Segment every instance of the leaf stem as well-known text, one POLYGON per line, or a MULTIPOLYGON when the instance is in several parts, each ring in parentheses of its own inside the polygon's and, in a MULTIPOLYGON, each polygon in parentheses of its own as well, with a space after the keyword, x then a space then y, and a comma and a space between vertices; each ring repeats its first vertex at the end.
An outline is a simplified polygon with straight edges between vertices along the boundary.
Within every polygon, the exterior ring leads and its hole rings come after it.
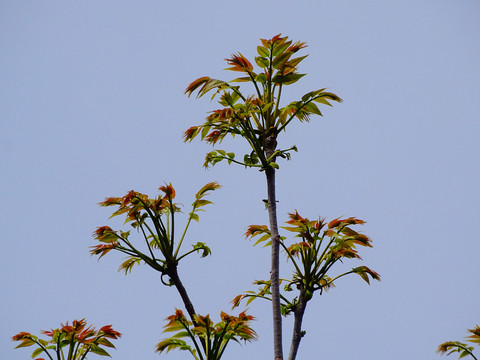
POLYGON ((137 216, 135 216, 135 217, 144 237, 146 243, 149 251, 152 258, 153 259, 155 258, 154 254, 150 245, 148 241, 148 238, 143 228, 142 224, 139 220, 137 216))
POLYGON ((190 224, 192 219, 192 216, 196 208, 196 206, 194 205, 191 212, 188 220, 181 237, 176 249, 173 257, 178 260, 177 258, 178 254, 179 251, 185 237, 190 224))

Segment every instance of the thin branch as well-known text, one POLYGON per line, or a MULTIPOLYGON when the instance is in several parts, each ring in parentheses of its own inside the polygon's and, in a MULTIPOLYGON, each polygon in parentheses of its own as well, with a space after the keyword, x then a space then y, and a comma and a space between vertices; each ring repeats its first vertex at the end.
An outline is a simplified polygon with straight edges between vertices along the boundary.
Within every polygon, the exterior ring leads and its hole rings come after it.
MULTIPOLYGON (((192 219, 192 215, 194 212, 197 206, 193 205, 192 210, 190 213, 189 219, 188 220, 181 237, 174 254, 174 258, 176 259, 178 255, 178 253, 185 237, 190 224, 192 219)), ((179 260, 178 258, 177 261, 179 260)))
POLYGON ((262 165, 254 164, 248 164, 235 160, 235 159, 220 155, 221 156, 216 156, 209 158, 212 159, 218 159, 230 161, 237 164, 247 167, 254 167, 263 168, 263 166, 262 165))
POLYGON ((146 234, 143 228, 142 224, 139 220, 137 216, 135 216, 135 217, 144 237, 146 243, 149 251, 152 258, 153 259, 155 258, 154 254, 150 245, 148 241, 147 235, 146 234))
POLYGON ((295 268, 298 273, 298 274, 302 274, 302 273, 293 257, 288 251, 288 249, 283 242, 284 241, 280 241, 280 244, 287 254, 288 260, 289 258, 292 262, 295 268))

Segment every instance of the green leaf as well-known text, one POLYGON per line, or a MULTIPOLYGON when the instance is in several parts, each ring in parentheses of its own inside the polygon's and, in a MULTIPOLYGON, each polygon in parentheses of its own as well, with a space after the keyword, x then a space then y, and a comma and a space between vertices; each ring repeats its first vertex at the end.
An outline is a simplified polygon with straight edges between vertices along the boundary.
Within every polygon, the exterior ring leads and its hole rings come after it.
POLYGON ((258 56, 260 57, 255 57, 255 61, 259 67, 264 68, 268 68, 269 66, 269 59, 265 57, 262 57, 258 56))
POLYGON ((197 208, 203 206, 210 204, 212 204, 212 202, 208 200, 200 199, 198 200, 196 200, 195 203, 197 208))
POLYGON ((372 279, 380 281, 380 275, 374 271, 370 269, 366 266, 361 266, 352 269, 352 272, 357 274, 364 280, 369 284, 370 284, 368 275, 369 275, 373 278, 372 279))
POLYGON ((196 221, 199 222, 199 216, 195 213, 191 213, 190 216, 191 219, 196 221))
POLYGON ((281 69, 284 65, 289 59, 291 57, 292 53, 286 52, 288 53, 284 53, 278 56, 273 59, 272 64, 273 68, 277 69, 281 69))
POLYGON ((216 150, 211 152, 207 153, 205 157, 204 167, 207 168, 211 165, 212 166, 225 159, 224 158, 224 157, 218 155, 216 150))
POLYGON ((301 101, 304 102, 309 101, 307 100, 311 99, 312 95, 313 95, 314 91, 307 93, 304 95, 302 97, 301 101))
POLYGON ((194 354, 195 354, 195 350, 194 350, 189 346, 187 344, 184 340, 178 339, 172 337, 172 338, 165 339, 158 343, 155 351, 160 353, 166 350, 166 354, 167 353, 171 350, 175 349, 182 350, 187 350, 189 351, 197 358, 194 354))
POLYGON ((275 83, 286 85, 288 85, 292 84, 296 82, 301 78, 307 74, 303 74, 293 73, 294 72, 284 75, 280 74, 273 76, 275 77, 271 80, 275 83))
POLYGON ((331 108, 332 106, 333 105, 329 102, 323 97, 316 97, 318 98, 314 98, 313 101, 315 101, 315 102, 330 106, 331 108))
POLYGON ((129 235, 130 235, 130 231, 125 231, 127 232, 120 231, 120 236, 124 239, 128 239, 129 235))
POLYGON ((297 226, 295 227, 284 226, 280 227, 288 231, 293 232, 302 232, 303 230, 297 226))
MULTIPOLYGON (((258 245, 260 243, 271 239, 271 235, 269 234, 265 234, 259 238, 254 244, 254 246, 258 245)), ((271 245, 271 241, 268 241, 265 245, 264 243, 264 247, 271 245)))
POLYGON ((202 88, 199 92, 197 97, 201 97, 202 96, 211 90, 215 88, 222 88, 229 87, 228 83, 224 81, 215 79, 209 79, 202 88))
POLYGON ((100 347, 92 343, 92 344, 89 345, 90 351, 98 355, 111 357, 108 352, 103 349, 100 347))
POLYGON ((202 128, 201 135, 201 139, 203 140, 210 130, 211 127, 206 125, 205 124, 202 128))
POLYGON ((33 352, 31 356, 33 358, 34 358, 44 351, 40 346, 39 348, 38 348, 35 350, 33 352))
POLYGON ((103 337, 101 339, 100 337, 97 341, 98 344, 112 348, 116 348, 115 347, 107 338, 103 337))
POLYGON ((255 80, 258 82, 263 84, 266 83, 267 79, 267 77, 265 73, 259 73, 256 78, 255 80))
POLYGON ((231 80, 230 82, 247 82, 251 81, 251 78, 248 76, 244 77, 242 77, 231 80))
POLYGON ((274 103, 273 102, 269 102, 264 104, 263 104, 262 108, 262 112, 265 113, 266 113, 273 107, 274 103))
POLYGON ((48 345, 48 341, 47 341, 43 339, 38 339, 38 341, 41 345, 46 346, 48 345))
MULTIPOLYGON (((164 328, 163 332, 171 332, 181 330, 185 330, 185 325, 184 321, 177 320, 175 321, 168 323, 170 324, 165 325, 165 330, 164 328)), ((188 324, 189 326, 189 323, 188 324)))
POLYGON ((173 338, 177 338, 188 337, 186 338, 190 337, 190 333, 187 331, 181 331, 171 337, 173 338))
POLYGON ((266 48, 261 46, 257 46, 257 52, 260 56, 265 57, 269 57, 269 50, 266 48))
MULTIPOLYGON (((133 256, 128 258, 119 266, 118 271, 124 271, 126 275, 131 272, 132 269, 135 264, 140 265, 141 261, 141 259, 137 257, 133 257, 133 256)), ((68 345, 68 340, 67 343, 68 345)))
POLYGON ((247 306, 258 297, 254 296, 251 296, 246 302, 246 306, 247 306))
POLYGON ((30 339, 23 339, 22 343, 21 343, 14 348, 16 348, 27 347, 35 344, 35 342, 30 339))
POLYGON ((281 45, 276 46, 273 50, 273 52, 272 54, 274 57, 285 51, 290 45, 291 43, 291 41, 287 41, 281 45))
POLYGON ((309 102, 304 106, 304 110, 305 109, 309 112, 317 115, 322 116, 322 114, 315 103, 311 102, 309 102))
POLYGON ((244 163, 247 165, 255 165, 259 163, 259 159, 257 154, 256 154, 253 150, 251 154, 245 154, 244 157, 244 163))
POLYGON ((286 69, 290 68, 296 68, 298 64, 302 61, 307 57, 308 57, 308 53, 307 55, 299 57, 289 60, 287 64, 286 65, 286 69))
POLYGON ((317 102, 324 103, 331 106, 328 102, 324 102, 327 100, 326 99, 334 101, 341 103, 343 101, 340 97, 333 93, 329 92, 322 92, 326 89, 321 89, 323 90, 318 92, 321 96, 318 98, 318 102, 316 99, 315 101, 317 102), (321 99, 325 100, 325 101, 319 100, 321 99))
POLYGON ((203 251, 201 255, 202 258, 207 257, 205 256, 211 255, 211 251, 210 249, 205 243, 201 242, 197 242, 194 246, 193 244, 193 248, 198 251, 202 250, 203 251))

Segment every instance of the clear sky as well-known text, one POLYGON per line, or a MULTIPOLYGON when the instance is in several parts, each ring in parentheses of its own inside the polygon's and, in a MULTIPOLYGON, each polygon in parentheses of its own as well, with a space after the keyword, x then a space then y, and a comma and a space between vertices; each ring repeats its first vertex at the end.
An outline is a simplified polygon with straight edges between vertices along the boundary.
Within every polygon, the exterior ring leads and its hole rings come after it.
MULTIPOLYGON (((307 217, 355 216, 368 221, 360 230, 374 239, 374 249, 360 249, 365 264, 382 274, 382 281, 369 286, 356 276, 338 282, 336 288, 309 303, 299 359, 362 360, 436 359, 435 347, 444 340, 463 340, 467 328, 480 323, 479 242, 477 231, 480 215, 480 67, 480 4, 476 0, 374 1, 217 1, 0 1, 0 184, 3 196, 0 207, 0 360, 29 359, 30 350, 15 350, 10 337, 18 332, 55 328, 62 322, 85 317, 96 326, 111 324, 124 335, 111 355, 116 359, 159 359, 153 347, 162 337, 163 319, 182 305, 174 289, 162 288, 158 274, 145 267, 134 269, 129 277, 117 272, 121 254, 110 254, 99 262, 88 254, 92 231, 98 226, 116 223, 107 220, 109 212, 95 205, 107 196, 121 196, 132 189, 154 195, 159 185, 172 181, 180 202, 189 206, 196 191, 208 181, 218 181, 224 187, 209 197, 215 202, 192 228, 187 242, 205 241, 214 251, 207 259, 193 259, 180 270, 198 311, 218 319, 219 310, 230 310, 229 300, 250 286, 251 281, 268 277, 269 249, 255 248, 242 237, 247 225, 268 223, 263 204, 266 192, 263 173, 223 164, 207 171, 202 168, 203 157, 210 147, 201 143, 183 144, 180 133, 200 121, 217 105, 207 99, 188 99, 182 92, 191 81, 204 75, 230 80, 235 74, 223 71, 225 58, 238 51, 252 59, 259 39, 281 34, 309 43, 305 52, 310 54, 299 70, 309 74, 288 91, 285 101, 326 86, 345 100, 308 124, 294 124, 280 139, 281 145, 300 148, 290 162, 282 162, 277 178, 280 221, 286 220, 286 213, 295 209, 307 217)), ((249 306, 261 341, 243 346, 231 344, 225 359, 272 358, 270 304, 258 302, 249 306)), ((188 354, 172 352, 163 358, 186 359, 188 354)), ((222 148, 242 150, 244 146, 227 141, 222 148)), ((285 322, 286 344, 290 333, 291 318, 285 322)))

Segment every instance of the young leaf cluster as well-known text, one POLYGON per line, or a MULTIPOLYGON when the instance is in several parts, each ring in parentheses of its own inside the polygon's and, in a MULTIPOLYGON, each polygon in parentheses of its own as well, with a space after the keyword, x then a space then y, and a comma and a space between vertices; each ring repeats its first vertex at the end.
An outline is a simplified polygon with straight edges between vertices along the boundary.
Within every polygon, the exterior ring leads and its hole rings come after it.
POLYGON ((68 322, 65 325, 61 323, 61 327, 50 331, 42 331, 43 334, 49 336, 48 340, 42 339, 27 332, 21 332, 11 337, 15 341, 22 341, 16 348, 27 347, 34 345, 39 346, 32 352, 32 359, 43 353, 51 360, 57 359, 70 360, 82 360, 86 359, 88 354, 91 353, 103 356, 111 356, 103 347, 112 348, 116 348, 109 339, 114 340, 120 338, 121 334, 113 329, 111 325, 104 326, 97 331, 92 327, 87 327, 85 319, 74 320, 70 326, 68 322))
POLYGON ((155 198, 150 198, 146 195, 132 190, 123 197, 111 197, 100 203, 101 206, 115 206, 119 208, 110 217, 125 215, 125 222, 142 235, 144 242, 142 247, 130 239, 131 231, 116 231, 107 226, 98 227, 94 234, 94 238, 102 243, 91 247, 90 254, 102 257, 112 250, 122 252, 128 256, 120 266, 118 271, 130 272, 133 266, 143 262, 162 274, 162 280, 165 285, 172 285, 171 279, 166 282, 163 278, 164 274, 171 277, 171 270, 178 265, 179 261, 194 252, 200 253, 203 258, 211 252, 205 243, 197 242, 192 249, 181 254, 179 253, 191 220, 199 221, 199 211, 203 211, 203 207, 212 203, 204 197, 210 192, 221 186, 213 182, 205 185, 197 193, 182 234, 178 242, 175 236, 175 214, 181 211, 178 204, 174 203, 175 191, 171 184, 165 185, 159 188, 162 194, 155 198))
MULTIPOLYGON (((473 353, 474 347, 462 342, 454 341, 449 341, 443 343, 439 345, 437 349, 437 353, 449 355, 453 353, 458 353, 459 359, 470 355, 473 359, 478 360, 473 353)), ((466 338, 468 342, 478 345, 480 345, 480 328, 477 324, 473 329, 468 329, 468 331, 471 335, 466 338)))
POLYGON ((239 135, 249 143, 253 153, 243 155, 242 159, 236 158, 234 153, 218 150, 208 153, 206 157, 204 166, 208 167, 224 160, 250 167, 265 169, 269 167, 279 168, 275 161, 276 156, 288 157, 293 147, 284 150, 276 149, 278 134, 295 118, 301 121, 309 121, 311 115, 323 115, 316 104, 331 105, 331 101, 341 102, 339 97, 323 88, 305 94, 300 100, 291 102, 281 108, 282 87, 295 83, 305 75, 298 72, 298 65, 307 55, 295 57, 295 53, 307 46, 302 42, 294 42, 278 35, 269 40, 261 39, 262 45, 258 46, 255 62, 259 69, 255 69, 251 62, 240 53, 234 54, 226 60, 229 70, 241 73, 240 77, 228 82, 204 76, 192 82, 185 91, 189 96, 195 92, 201 97, 214 90, 212 98, 218 97, 218 102, 223 108, 212 111, 203 124, 191 127, 184 132, 184 141, 191 141, 198 136, 204 141, 213 145, 220 142, 228 135, 232 136, 239 135), (234 84, 240 82, 251 82, 256 92, 251 95, 243 94, 239 86, 234 84))
MULTIPOLYGON (((297 212, 289 214, 289 219, 283 229, 293 233, 300 241, 287 246, 285 237, 281 238, 280 244, 287 258, 293 265, 294 271, 291 279, 282 279, 281 282, 285 284, 284 290, 289 292, 296 288, 299 292, 299 296, 303 296, 306 301, 310 300, 315 292, 322 293, 332 287, 337 279, 350 274, 356 274, 369 284, 369 277, 376 280, 380 280, 379 274, 365 266, 356 267, 344 273, 331 277, 329 273, 336 262, 341 262, 345 259, 361 259, 355 246, 372 247, 370 238, 352 229, 351 225, 363 224, 365 221, 351 217, 344 219, 335 219, 327 224, 323 219, 311 220, 303 217, 297 212)), ((239 305, 242 299, 248 298, 247 305, 256 298, 269 299, 270 282, 261 280, 254 283, 261 286, 257 292, 249 291, 236 297, 233 301, 234 307, 239 305)), ((266 225, 250 225, 246 232, 246 238, 256 239, 255 245, 262 243, 266 246, 271 246, 270 231, 266 225)), ((282 301, 282 313, 286 315, 294 311, 298 303, 298 296, 289 301, 286 296, 281 295, 282 301)))
POLYGON ((181 310, 176 309, 175 314, 168 317, 168 322, 164 328, 164 332, 178 332, 171 337, 163 340, 157 344, 156 351, 160 353, 164 351, 168 352, 173 349, 188 351, 196 360, 219 360, 223 354, 228 343, 232 340, 236 342, 242 341, 251 341, 257 338, 255 331, 249 325, 254 318, 244 312, 236 316, 229 315, 223 312, 220 313, 221 321, 214 325, 209 316, 205 316, 195 315, 195 324, 190 321, 186 318, 181 310), (190 345, 185 339, 189 340, 190 345))

